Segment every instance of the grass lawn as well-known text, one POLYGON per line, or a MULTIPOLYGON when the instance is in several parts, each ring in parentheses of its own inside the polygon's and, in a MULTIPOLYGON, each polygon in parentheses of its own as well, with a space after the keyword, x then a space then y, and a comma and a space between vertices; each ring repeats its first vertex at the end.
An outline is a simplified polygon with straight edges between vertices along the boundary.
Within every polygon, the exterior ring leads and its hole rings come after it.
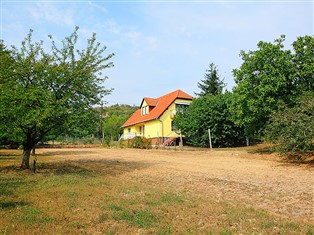
POLYGON ((312 225, 291 219, 284 219, 261 209, 257 209, 240 202, 231 202, 215 200, 215 196, 206 199, 194 194, 177 190, 173 188, 147 184, 127 177, 121 177, 124 173, 123 168, 116 169, 106 172, 102 168, 88 167, 91 163, 86 160, 81 162, 52 160, 54 156, 46 156, 42 158, 38 166, 39 170, 36 174, 18 169, 20 159, 19 152, 7 151, 0 154, 0 234, 309 234, 314 234, 312 225))

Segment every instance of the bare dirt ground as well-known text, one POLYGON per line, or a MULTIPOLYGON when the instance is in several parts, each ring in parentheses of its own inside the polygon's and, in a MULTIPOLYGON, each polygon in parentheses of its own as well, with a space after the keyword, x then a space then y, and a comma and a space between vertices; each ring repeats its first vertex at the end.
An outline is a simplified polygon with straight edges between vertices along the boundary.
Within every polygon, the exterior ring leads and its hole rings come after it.
POLYGON ((314 165, 290 164, 281 161, 276 155, 251 153, 237 150, 211 151, 151 150, 121 149, 87 148, 77 149, 38 149, 37 153, 42 157, 49 156, 50 161, 71 161, 89 169, 101 170, 106 174, 114 175, 126 180, 132 180, 155 186, 169 188, 204 198, 213 198, 218 201, 227 201, 231 203, 240 203, 254 208, 263 209, 284 218, 294 218, 299 221, 314 224, 314 165), (106 164, 102 164, 105 159, 106 164))

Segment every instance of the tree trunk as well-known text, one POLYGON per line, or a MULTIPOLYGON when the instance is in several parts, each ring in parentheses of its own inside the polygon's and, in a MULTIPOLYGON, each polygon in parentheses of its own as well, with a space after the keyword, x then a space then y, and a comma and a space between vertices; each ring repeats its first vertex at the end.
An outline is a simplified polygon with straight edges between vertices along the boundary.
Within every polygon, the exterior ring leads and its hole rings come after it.
POLYGON ((23 169, 30 169, 30 163, 29 165, 30 155, 32 148, 28 148, 24 147, 23 154, 22 163, 20 168, 23 169))
POLYGON ((32 156, 35 156, 36 155, 36 151, 34 146, 32 149, 32 156))

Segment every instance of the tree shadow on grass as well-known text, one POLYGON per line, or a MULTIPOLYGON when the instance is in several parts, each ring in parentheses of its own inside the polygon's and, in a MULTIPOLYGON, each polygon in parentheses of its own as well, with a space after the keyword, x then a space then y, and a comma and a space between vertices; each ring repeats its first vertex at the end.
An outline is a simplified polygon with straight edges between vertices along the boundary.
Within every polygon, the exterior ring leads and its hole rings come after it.
POLYGON ((30 169, 26 170, 28 169, 24 170, 26 169, 21 169, 20 166, 17 165, 12 163, 12 165, 0 166, 0 172, 4 173, 13 172, 23 172, 28 173, 26 172, 31 172, 30 169))
POLYGON ((84 150, 86 151, 71 149, 68 151, 60 150, 59 152, 58 150, 54 151, 44 152, 36 155, 40 156, 38 157, 43 156, 67 156, 71 155, 76 156, 83 156, 81 155, 90 156, 92 154, 97 153, 91 150, 84 150))
POLYGON ((10 209, 18 207, 23 206, 29 205, 29 203, 24 201, 2 201, 4 202, 0 202, 0 207, 3 209, 10 209))
POLYGON ((16 160, 18 158, 13 156, 12 157, 6 156, 1 156, 0 154, 0 161, 12 160, 16 160))
MULTIPOLYGON (((137 170, 143 169, 149 167, 153 165, 152 163, 135 161, 124 161, 120 159, 87 159, 89 158, 74 160, 57 161, 49 162, 41 161, 40 157, 37 159, 36 172, 38 174, 44 174, 46 173, 58 175, 72 174, 89 176, 96 175, 110 175, 112 176, 119 175, 137 170)), ((33 168, 33 162, 31 162, 31 170, 21 170, 16 164, 10 163, 10 165, 0 167, 0 173, 16 172, 20 172, 32 174, 33 168)), ((40 156, 53 156, 60 154, 63 155, 68 153, 61 150, 60 152, 46 153, 40 156)), ((76 155, 77 153, 88 155, 92 153, 89 151, 72 151, 67 154, 76 155)), ((1 193, 1 187, 0 190, 1 193)))
POLYGON ((62 162, 44 163, 39 163, 37 167, 37 172, 35 173, 47 173, 57 175, 64 175, 68 174, 81 175, 93 175, 93 171, 90 170, 67 161, 66 162, 62 162))
POLYGON ((108 160, 106 159, 96 160, 83 159, 79 160, 67 161, 62 162, 44 163, 38 164, 38 173, 52 173, 58 175, 72 174, 81 175, 91 176, 96 175, 109 175, 114 176, 146 168, 152 165, 148 163, 143 162, 129 161, 123 161, 115 159, 108 160))
POLYGON ((14 149, 0 149, 0 159, 3 158, 10 157, 15 158, 13 157, 18 157, 22 155, 22 150, 14 149))
POLYGON ((12 198, 16 193, 16 189, 24 185, 25 185, 25 178, 21 176, 17 175, 12 176, 1 172, 0 175, 0 196, 3 196, 2 202, 0 199, 0 208, 3 209, 10 209, 15 208, 21 206, 25 206, 29 204, 28 202, 22 201, 18 201, 8 200, 4 198, 12 198))
POLYGON ((9 176, 4 173, 1 172, 0 177, 0 195, 3 196, 9 196, 14 195, 14 192, 16 188, 24 184, 25 182, 23 177, 21 176, 9 176))
POLYGON ((247 152, 254 154, 254 153, 261 154, 271 154, 276 152, 275 148, 272 146, 267 146, 263 147, 259 147, 255 149, 250 150, 247 152))
POLYGON ((293 158, 295 157, 290 158, 286 156, 282 156, 280 159, 280 161, 281 165, 287 167, 292 166, 290 167, 299 166, 303 166, 309 169, 314 169, 314 156, 306 158, 307 159, 303 159, 293 158))

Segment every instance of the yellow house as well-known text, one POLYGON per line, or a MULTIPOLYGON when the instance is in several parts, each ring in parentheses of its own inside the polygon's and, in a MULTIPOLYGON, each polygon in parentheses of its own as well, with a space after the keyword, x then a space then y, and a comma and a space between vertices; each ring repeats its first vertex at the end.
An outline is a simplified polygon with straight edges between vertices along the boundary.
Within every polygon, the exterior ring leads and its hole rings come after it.
POLYGON ((189 106, 192 101, 192 96, 180 90, 175 91, 170 93, 162 96, 158 98, 143 98, 139 109, 122 125, 123 130, 123 138, 128 139, 132 138, 136 136, 140 136, 151 139, 153 144, 166 144, 179 136, 179 134, 177 133, 173 124, 173 119, 177 111, 178 112, 183 112, 185 108, 189 106))

